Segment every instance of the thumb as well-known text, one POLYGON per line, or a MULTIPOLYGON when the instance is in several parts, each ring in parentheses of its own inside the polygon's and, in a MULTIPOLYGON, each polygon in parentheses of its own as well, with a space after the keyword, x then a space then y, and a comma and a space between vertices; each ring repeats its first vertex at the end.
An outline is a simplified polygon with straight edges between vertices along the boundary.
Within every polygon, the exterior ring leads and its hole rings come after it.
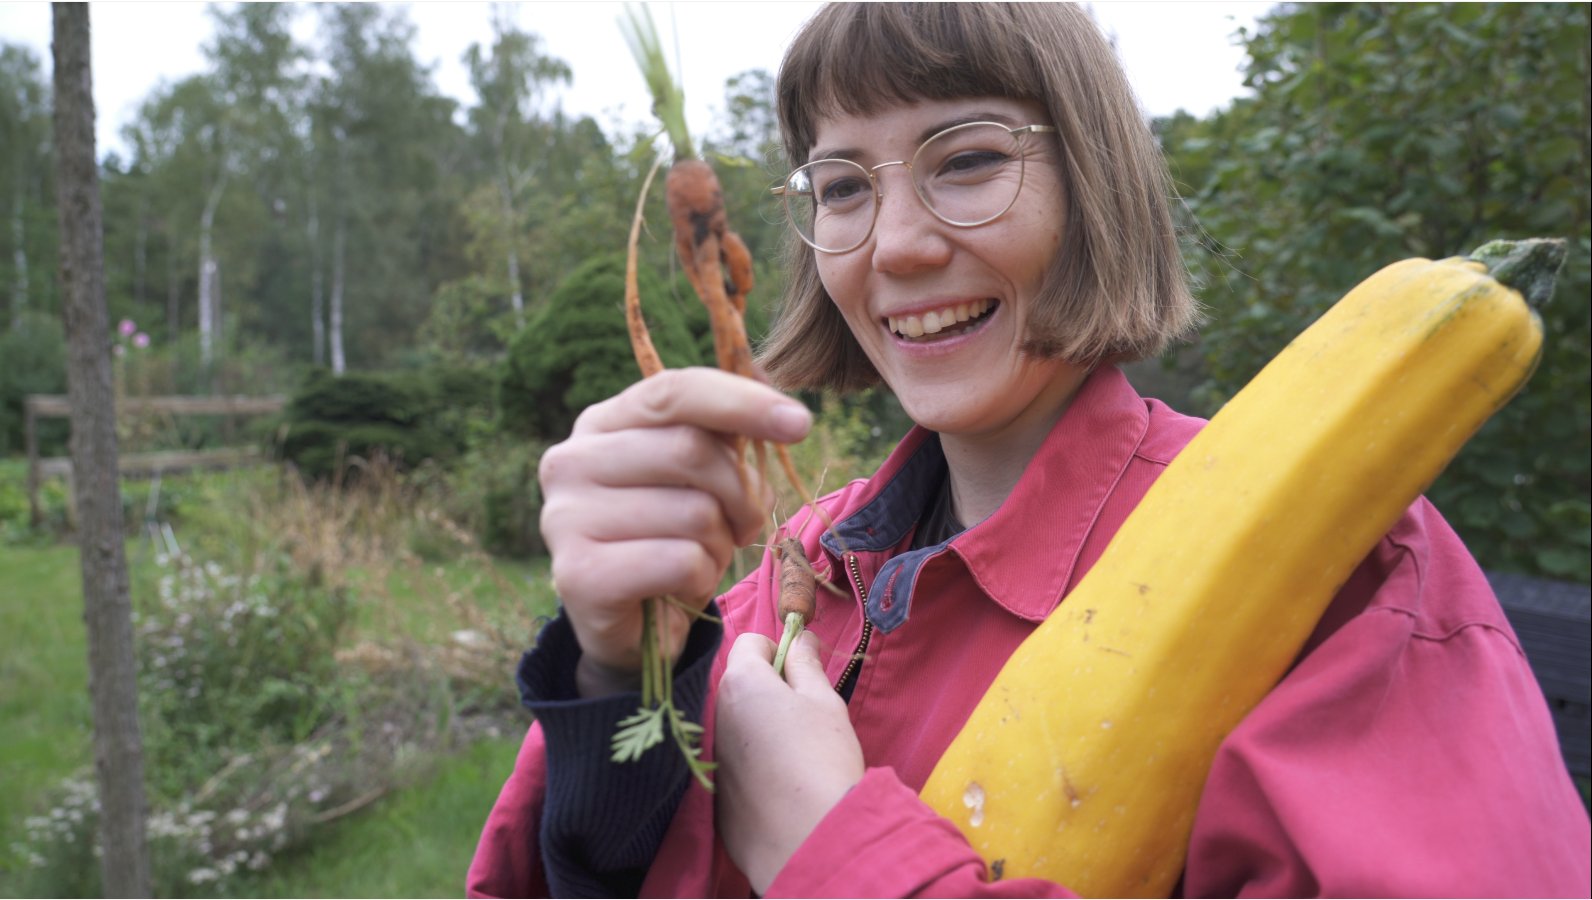
POLYGON ((791 688, 800 694, 815 690, 827 693, 833 692, 820 658, 818 638, 810 631, 804 630, 795 640, 789 650, 785 661, 784 678, 791 688))

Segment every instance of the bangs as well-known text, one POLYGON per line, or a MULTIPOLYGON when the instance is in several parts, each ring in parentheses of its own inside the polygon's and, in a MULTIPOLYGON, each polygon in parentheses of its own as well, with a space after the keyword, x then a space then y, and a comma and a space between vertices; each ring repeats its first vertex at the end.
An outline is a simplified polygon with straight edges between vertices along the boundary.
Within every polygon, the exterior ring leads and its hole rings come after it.
POLYGON ((869 115, 900 103, 993 96, 1024 100, 1041 100, 1040 70, 1028 37, 1005 4, 987 4, 976 10, 962 3, 870 3, 829 5, 805 25, 783 63, 778 80, 778 104, 787 157, 793 167, 805 163, 816 138, 816 121, 836 114, 869 115))

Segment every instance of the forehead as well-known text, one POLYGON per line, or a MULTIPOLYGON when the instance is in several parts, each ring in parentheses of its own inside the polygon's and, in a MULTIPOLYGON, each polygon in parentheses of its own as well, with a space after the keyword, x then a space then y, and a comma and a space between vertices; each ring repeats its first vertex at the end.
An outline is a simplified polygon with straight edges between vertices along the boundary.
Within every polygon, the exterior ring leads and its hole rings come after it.
POLYGON ((809 149, 808 159, 908 156, 926 139, 947 128, 973 121, 990 121, 1013 127, 1030 124, 1047 124, 1044 108, 1038 102, 999 97, 978 97, 947 100, 924 100, 887 104, 868 112, 837 112, 820 116, 814 119, 814 143, 809 149))

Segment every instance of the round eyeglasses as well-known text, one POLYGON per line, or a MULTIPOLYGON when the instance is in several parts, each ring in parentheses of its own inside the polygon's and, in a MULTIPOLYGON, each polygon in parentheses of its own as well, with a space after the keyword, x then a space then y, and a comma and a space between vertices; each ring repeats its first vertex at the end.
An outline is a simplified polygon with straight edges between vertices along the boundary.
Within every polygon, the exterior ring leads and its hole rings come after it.
POLYGON ((863 245, 873 230, 882 196, 876 172, 885 167, 901 165, 909 170, 915 190, 928 210, 940 220, 955 227, 975 227, 996 220, 1013 206, 1023 185, 1028 140, 1033 134, 1056 133, 1057 128, 1041 125, 1010 127, 994 122, 972 122, 954 126, 929 137, 908 161, 891 161, 868 168, 848 159, 819 159, 796 169, 771 192, 782 197, 788 219, 803 241, 822 253, 844 253, 863 245))

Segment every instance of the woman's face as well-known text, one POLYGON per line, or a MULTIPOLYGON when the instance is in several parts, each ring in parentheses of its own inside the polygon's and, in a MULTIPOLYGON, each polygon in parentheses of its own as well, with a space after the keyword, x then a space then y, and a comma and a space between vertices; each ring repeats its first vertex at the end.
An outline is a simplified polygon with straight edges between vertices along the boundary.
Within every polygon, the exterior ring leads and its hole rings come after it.
MULTIPOLYGON (((965 228, 943 223, 922 204, 905 166, 890 166, 877 170, 880 204, 874 229, 862 245, 846 253, 815 255, 820 278, 864 351, 915 422, 940 434, 998 439, 1016 429, 1049 428, 1086 372, 1063 361, 1033 358, 1019 351, 1036 294, 1061 243, 1064 196, 1054 135, 1029 136, 1023 183, 1014 205, 1001 217, 985 225, 965 228)), ((1013 127, 1049 123, 1039 103, 988 98, 916 102, 866 116, 842 115, 819 119, 810 159, 849 157, 867 168, 895 160, 910 160, 926 138, 958 122, 984 120, 1013 127)))

